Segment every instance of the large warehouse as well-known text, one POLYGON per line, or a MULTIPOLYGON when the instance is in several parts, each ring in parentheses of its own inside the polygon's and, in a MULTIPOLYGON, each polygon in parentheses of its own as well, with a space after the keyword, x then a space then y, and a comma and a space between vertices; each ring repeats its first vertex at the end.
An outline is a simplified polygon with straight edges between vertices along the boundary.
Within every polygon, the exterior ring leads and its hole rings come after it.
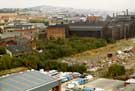
POLYGON ((48 90, 55 91, 61 91, 61 87, 60 84, 61 86, 60 80, 49 76, 42 73, 38 71, 26 71, 28 72, 24 72, 8 75, 10 76, 1 77, 0 80, 0 91, 50 91, 48 90))

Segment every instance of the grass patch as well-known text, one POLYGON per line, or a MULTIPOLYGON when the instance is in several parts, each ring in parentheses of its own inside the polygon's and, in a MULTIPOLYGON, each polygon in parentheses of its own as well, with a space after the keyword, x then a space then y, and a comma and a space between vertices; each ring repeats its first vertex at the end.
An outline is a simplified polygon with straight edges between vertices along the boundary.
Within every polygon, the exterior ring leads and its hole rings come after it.
POLYGON ((15 73, 27 70, 27 68, 25 67, 20 67, 16 68, 5 70, 0 71, 0 76, 8 74, 15 73))

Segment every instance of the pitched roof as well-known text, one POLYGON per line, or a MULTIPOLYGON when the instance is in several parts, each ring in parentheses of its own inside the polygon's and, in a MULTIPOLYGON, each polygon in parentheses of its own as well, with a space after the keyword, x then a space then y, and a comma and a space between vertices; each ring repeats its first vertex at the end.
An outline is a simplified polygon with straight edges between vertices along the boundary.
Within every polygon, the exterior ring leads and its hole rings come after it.
POLYGON ((16 55, 18 53, 31 52, 33 50, 31 48, 26 45, 10 45, 12 46, 8 46, 7 49, 12 52, 12 53, 16 55))

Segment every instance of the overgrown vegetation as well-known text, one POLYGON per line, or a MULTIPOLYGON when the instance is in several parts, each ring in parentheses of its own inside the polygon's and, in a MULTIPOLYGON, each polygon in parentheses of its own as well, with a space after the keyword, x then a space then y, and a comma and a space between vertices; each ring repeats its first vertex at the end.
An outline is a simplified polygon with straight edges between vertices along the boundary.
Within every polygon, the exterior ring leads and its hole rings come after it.
POLYGON ((102 39, 90 38, 69 38, 71 39, 61 40, 62 39, 56 40, 49 40, 49 41, 47 40, 43 42, 42 41, 38 41, 38 45, 37 43, 39 49, 43 49, 44 51, 42 55, 46 58, 44 59, 55 59, 66 56, 69 56, 73 54, 82 52, 87 50, 94 49, 101 47, 106 46, 107 43, 106 40, 102 39))
POLYGON ((112 64, 108 69, 106 76, 108 77, 115 78, 119 77, 120 76, 125 75, 126 71, 124 66, 117 64, 112 64))
POLYGON ((0 47, 0 55, 6 54, 6 49, 4 47, 0 47))
POLYGON ((13 68, 18 67, 22 65, 19 59, 15 57, 13 57, 13 58, 8 55, 3 55, 2 57, 1 55, 0 62, 0 70, 4 70, 13 68))
POLYGON ((44 51, 41 53, 33 52, 33 54, 21 56, 19 57, 11 57, 7 55, 2 56, 0 59, 0 70, 3 70, 17 67, 24 66, 28 68, 38 69, 45 68, 43 69, 48 70, 55 69, 61 71, 69 71, 73 72, 74 71, 82 73, 86 71, 86 69, 85 65, 79 64, 75 64, 69 65, 68 63, 64 63, 60 61, 56 61, 56 59, 63 57, 72 55, 76 53, 82 52, 87 50, 94 49, 105 46, 107 44, 106 40, 102 39, 90 38, 69 38, 71 39, 60 40, 62 39, 56 40, 41 40, 37 41, 37 49, 41 49, 44 51))

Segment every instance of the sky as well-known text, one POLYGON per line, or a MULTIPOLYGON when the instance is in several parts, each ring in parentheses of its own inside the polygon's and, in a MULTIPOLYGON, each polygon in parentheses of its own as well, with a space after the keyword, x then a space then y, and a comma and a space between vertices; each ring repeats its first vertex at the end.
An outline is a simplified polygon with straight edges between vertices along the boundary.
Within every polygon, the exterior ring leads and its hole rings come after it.
POLYGON ((98 9, 113 10, 124 10, 126 9, 135 10, 135 0, 0 0, 0 8, 24 8, 36 6, 43 5, 49 5, 53 6, 68 7, 77 8, 92 9, 98 9))

